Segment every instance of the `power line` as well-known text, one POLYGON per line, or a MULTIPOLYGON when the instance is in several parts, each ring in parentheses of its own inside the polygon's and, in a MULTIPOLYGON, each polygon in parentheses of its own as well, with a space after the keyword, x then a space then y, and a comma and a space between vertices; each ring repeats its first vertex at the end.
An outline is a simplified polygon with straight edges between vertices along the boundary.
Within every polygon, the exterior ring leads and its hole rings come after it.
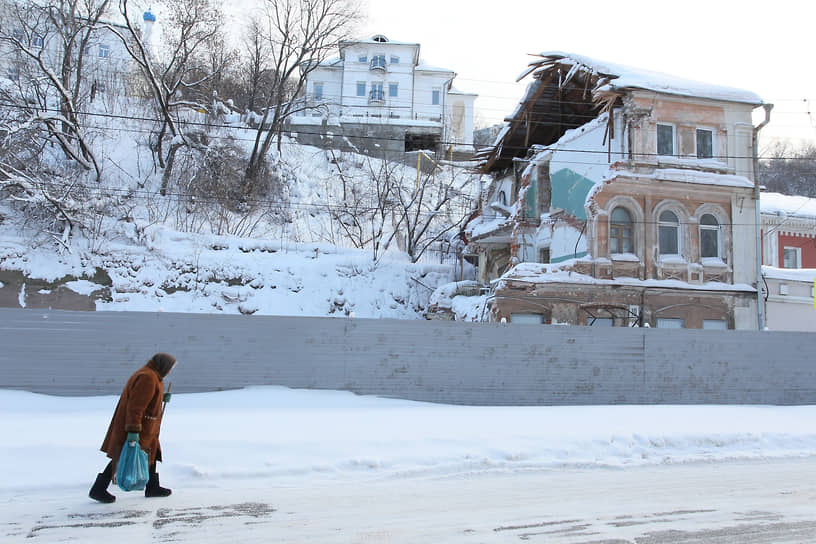
MULTIPOLYGON (((258 128, 248 127, 242 127, 229 124, 193 121, 181 119, 177 119, 176 123, 183 126, 224 129, 234 131, 241 131, 256 132, 258 128)), ((137 121, 153 123, 163 123, 162 119, 96 112, 78 111, 76 115, 122 120, 137 121)), ((93 125, 88 127, 100 130, 114 130, 122 132, 144 133, 148 134, 156 132, 150 129, 142 128, 110 127, 106 126, 93 125)), ((405 142, 403 138, 356 135, 342 135, 347 138, 361 140, 405 142)), ((556 151, 597 155, 609 154, 609 150, 593 150, 559 147, 556 151)), ((61 113, 57 108, 30 108, 17 104, 0 101, 0 105, 24 111, 34 110, 61 113)), ((687 158, 681 155, 663 155, 656 152, 631 152, 612 151, 614 155, 629 154, 646 157, 654 157, 669 156, 679 158, 687 158)), ((759 156, 759 160, 816 160, 816 157, 778 156, 773 157, 759 156)), ((711 159, 753 159, 753 156, 727 155, 713 155, 711 159)), ((302 134, 318 136, 326 136, 324 131, 310 131, 299 128, 293 132, 302 134)), ((527 151, 533 146, 510 145, 504 144, 501 149, 527 151)), ((255 138, 244 138, 209 135, 215 139, 231 139, 239 141, 254 141, 255 138)), ((459 142, 448 141, 438 141, 442 145, 463 145, 459 142)), ((563 161, 570 164, 597 164, 592 162, 563 161)), ((562 126, 561 124, 540 122, 541 126, 562 126)), ((482 149, 490 149, 495 147, 491 145, 482 149)), ((370 123, 377 126, 381 123, 370 123)), ((296 115, 289 118, 297 119, 296 115)))

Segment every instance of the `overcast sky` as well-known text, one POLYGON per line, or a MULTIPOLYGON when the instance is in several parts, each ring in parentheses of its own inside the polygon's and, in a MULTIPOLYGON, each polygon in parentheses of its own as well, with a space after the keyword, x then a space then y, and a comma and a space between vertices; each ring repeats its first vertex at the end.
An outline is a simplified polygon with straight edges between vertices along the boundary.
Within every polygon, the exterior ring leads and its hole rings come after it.
POLYGON ((456 71, 455 87, 480 94, 476 103, 477 119, 483 123, 499 121, 513 110, 526 83, 513 83, 531 59, 527 54, 557 50, 585 55, 596 59, 663 72, 700 81, 751 90, 775 105, 771 124, 764 129, 764 135, 811 141, 816 140, 816 118, 807 114, 811 106, 816 108, 816 72, 813 68, 813 34, 816 29, 816 3, 804 0, 777 0, 772 2, 717 0, 687 0, 677 3, 637 0, 562 2, 538 0, 507 0, 500 2, 481 0, 412 0, 404 3, 387 0, 364 0, 363 9, 369 16, 360 27, 361 38, 380 33, 394 40, 421 43, 421 57, 429 63, 456 71))

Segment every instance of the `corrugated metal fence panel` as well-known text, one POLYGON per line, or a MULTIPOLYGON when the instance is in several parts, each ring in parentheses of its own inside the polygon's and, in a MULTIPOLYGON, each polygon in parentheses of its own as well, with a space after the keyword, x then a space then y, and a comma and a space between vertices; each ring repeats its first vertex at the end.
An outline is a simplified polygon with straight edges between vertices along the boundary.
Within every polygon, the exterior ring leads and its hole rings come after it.
POLYGON ((681 403, 754 404, 808 404, 816 402, 816 372, 809 360, 816 351, 816 334, 802 333, 636 329, 331 318, 154 313, 84 312, 0 309, 0 387, 61 395, 118 394, 127 377, 156 351, 168 351, 181 361, 170 377, 176 392, 210 391, 256 385, 281 385, 297 388, 334 389, 432 402, 483 405, 548 405, 681 403))

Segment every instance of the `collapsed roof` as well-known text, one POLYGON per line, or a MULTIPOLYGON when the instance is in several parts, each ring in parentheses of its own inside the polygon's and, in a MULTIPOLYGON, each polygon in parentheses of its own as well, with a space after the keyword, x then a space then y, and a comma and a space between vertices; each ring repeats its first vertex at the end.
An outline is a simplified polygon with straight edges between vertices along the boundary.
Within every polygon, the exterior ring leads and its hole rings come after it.
POLYGON ((528 86, 524 96, 491 147, 482 150, 476 157, 480 162, 479 169, 483 172, 501 170, 510 166, 514 157, 523 157, 531 145, 550 145, 558 141, 565 132, 583 125, 605 112, 612 113, 612 107, 619 104, 625 90, 640 89, 663 93, 756 105, 763 104, 758 95, 744 90, 707 84, 656 72, 602 62, 583 56, 559 52, 540 53, 516 81, 520 81, 531 73, 534 79, 528 86))

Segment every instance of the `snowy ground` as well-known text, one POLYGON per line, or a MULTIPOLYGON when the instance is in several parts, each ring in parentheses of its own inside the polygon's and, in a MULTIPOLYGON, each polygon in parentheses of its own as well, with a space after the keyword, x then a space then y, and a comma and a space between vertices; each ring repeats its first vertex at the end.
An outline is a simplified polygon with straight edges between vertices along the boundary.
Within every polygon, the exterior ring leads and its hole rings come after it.
MULTIPOLYGON (((477 407, 438 405, 333 392, 263 387, 227 392, 175 395, 168 408, 161 436, 166 462, 159 466, 162 482, 176 491, 165 505, 111 487, 118 500, 112 505, 99 505, 86 498, 87 489, 107 461, 98 449, 117 399, 113 397, 61 398, 0 389, 0 466, 6 467, 0 485, 0 541, 113 541, 118 534, 130 535, 121 542, 144 542, 152 533, 154 540, 191 542, 276 541, 252 531, 253 524, 280 524, 269 517, 295 508, 292 501, 308 502, 307 491, 320 490, 339 501, 351 488, 408 494, 415 486, 441 485, 440 494, 468 482, 489 478, 507 485, 517 477, 529 482, 555 472, 657 470, 666 467, 716 463, 805 462, 812 468, 816 450, 816 406, 616 406, 574 407, 477 407), (205 519, 214 521, 206 533, 211 539, 195 531, 205 519), (188 527, 180 536, 170 528, 188 527)), ((390 523, 372 507, 364 525, 375 529, 390 523)), ((287 525, 288 535, 298 535, 297 525, 287 525)), ((329 541, 305 537, 286 542, 329 541)), ((368 541, 421 541, 409 538, 368 541)))

